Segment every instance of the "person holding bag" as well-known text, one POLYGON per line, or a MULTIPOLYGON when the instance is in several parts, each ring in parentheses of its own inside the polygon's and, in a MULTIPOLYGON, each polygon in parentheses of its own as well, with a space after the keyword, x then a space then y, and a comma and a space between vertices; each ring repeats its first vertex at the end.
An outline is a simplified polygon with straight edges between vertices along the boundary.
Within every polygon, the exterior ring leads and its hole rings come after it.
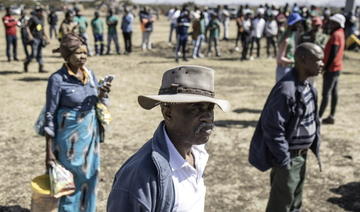
POLYGON ((63 37, 60 46, 61 55, 65 61, 64 65, 49 77, 46 95, 45 120, 44 128, 46 140, 46 164, 48 168, 52 162, 56 161, 73 174, 76 189, 74 193, 71 195, 61 197, 59 204, 59 211, 81 211, 92 212, 96 211, 96 185, 98 181, 100 162, 100 125, 96 113, 96 104, 100 102, 106 105, 108 104, 108 94, 110 90, 111 82, 106 82, 100 88, 97 82, 94 73, 86 68, 85 64, 87 60, 87 50, 85 41, 76 34, 70 33, 63 37))

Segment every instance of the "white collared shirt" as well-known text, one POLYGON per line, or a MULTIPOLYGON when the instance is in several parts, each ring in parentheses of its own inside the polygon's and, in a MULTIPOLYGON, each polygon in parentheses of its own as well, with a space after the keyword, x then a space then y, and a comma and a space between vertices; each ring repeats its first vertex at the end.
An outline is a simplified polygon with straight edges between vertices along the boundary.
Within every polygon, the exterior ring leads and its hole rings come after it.
POLYGON ((195 165, 196 169, 192 166, 182 157, 173 144, 169 138, 166 131, 164 126, 163 130, 169 152, 170 160, 170 164, 172 171, 172 177, 175 190, 175 202, 173 210, 175 212, 203 212, 204 210, 206 188, 204 184, 203 175, 206 165, 208 158, 208 154, 205 149, 205 144, 201 145, 192 145, 192 151, 195 161, 195 165))

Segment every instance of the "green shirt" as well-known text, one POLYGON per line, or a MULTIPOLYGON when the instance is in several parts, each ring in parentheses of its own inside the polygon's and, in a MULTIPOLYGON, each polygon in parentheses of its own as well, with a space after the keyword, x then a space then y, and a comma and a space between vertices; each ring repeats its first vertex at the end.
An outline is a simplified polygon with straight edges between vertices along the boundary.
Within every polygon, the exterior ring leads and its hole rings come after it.
POLYGON ((91 23, 93 33, 96 34, 103 34, 104 30, 104 22, 99 18, 94 18, 91 23))
POLYGON ((220 34, 220 23, 218 19, 213 19, 212 21, 211 19, 207 27, 207 31, 210 31, 210 37, 213 37, 218 38, 220 34))
POLYGON ((118 21, 118 17, 114 15, 110 16, 107 17, 108 33, 111 34, 116 34, 117 32, 116 28, 118 21))
POLYGON ((80 35, 81 34, 85 33, 88 25, 87 20, 88 19, 84 16, 75 16, 74 20, 78 25, 80 35))

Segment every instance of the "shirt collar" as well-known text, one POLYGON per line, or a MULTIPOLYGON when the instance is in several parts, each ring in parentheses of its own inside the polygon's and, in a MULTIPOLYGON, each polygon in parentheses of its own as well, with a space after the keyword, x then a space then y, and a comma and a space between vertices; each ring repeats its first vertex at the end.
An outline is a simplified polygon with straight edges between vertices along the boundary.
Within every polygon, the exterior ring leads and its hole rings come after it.
MULTIPOLYGON (((81 81, 84 85, 85 84, 89 81, 89 77, 87 73, 84 69, 85 68, 80 68, 81 72, 82 70, 83 75, 83 79, 79 81, 81 81)), ((65 68, 66 66, 67 72, 70 76, 73 76, 78 79, 76 75, 71 69, 67 63, 64 63, 65 68)))
MULTIPOLYGON (((163 129, 164 135, 168 150, 169 150, 169 158, 170 158, 169 162, 171 167, 173 171, 175 171, 182 168, 186 166, 190 166, 190 165, 181 155, 175 147, 174 145, 168 136, 167 131, 166 133, 165 125, 163 125, 163 129)), ((200 155, 204 155, 202 156, 201 156, 202 160, 204 160, 206 165, 207 157, 208 159, 208 154, 205 149, 204 145, 194 145, 193 144, 192 149, 195 159, 195 161, 197 168, 201 168, 197 166, 200 165, 198 160, 201 158, 195 156, 200 155)))

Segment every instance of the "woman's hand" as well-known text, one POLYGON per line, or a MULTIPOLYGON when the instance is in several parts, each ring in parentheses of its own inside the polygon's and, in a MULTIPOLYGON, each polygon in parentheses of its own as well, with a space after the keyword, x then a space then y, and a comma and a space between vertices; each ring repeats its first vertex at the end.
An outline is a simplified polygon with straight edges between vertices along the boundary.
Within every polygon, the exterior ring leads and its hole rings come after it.
POLYGON ((50 166, 51 162, 55 162, 56 160, 56 158, 52 150, 53 148, 52 149, 53 138, 51 137, 47 134, 45 135, 46 139, 46 155, 45 162, 46 170, 48 170, 50 166))
POLYGON ((108 94, 111 90, 111 82, 104 82, 103 87, 102 85, 99 89, 99 96, 97 96, 101 99, 102 98, 107 98, 108 96, 108 94))

